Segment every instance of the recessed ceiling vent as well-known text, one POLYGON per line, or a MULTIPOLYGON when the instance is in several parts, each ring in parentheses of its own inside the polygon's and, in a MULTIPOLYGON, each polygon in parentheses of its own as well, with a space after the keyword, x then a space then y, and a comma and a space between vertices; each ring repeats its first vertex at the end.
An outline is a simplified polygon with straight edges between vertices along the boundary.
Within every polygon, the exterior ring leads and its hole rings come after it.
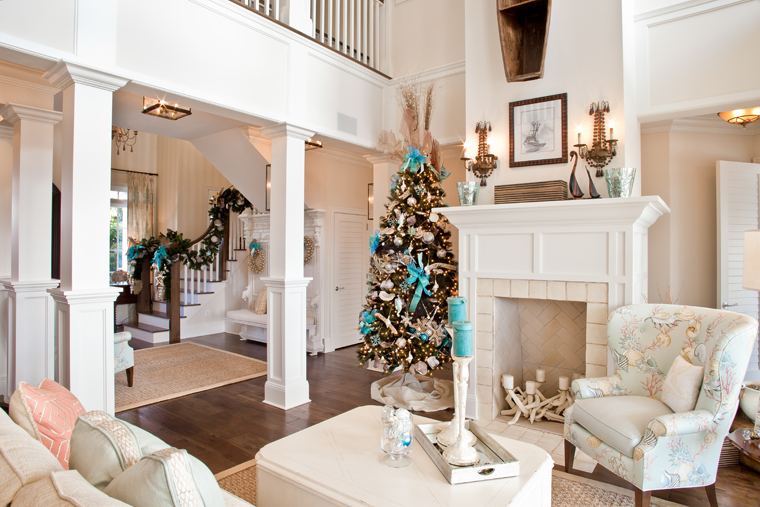
POLYGON ((337 130, 349 134, 356 136, 357 134, 357 119, 341 113, 337 113, 337 130))

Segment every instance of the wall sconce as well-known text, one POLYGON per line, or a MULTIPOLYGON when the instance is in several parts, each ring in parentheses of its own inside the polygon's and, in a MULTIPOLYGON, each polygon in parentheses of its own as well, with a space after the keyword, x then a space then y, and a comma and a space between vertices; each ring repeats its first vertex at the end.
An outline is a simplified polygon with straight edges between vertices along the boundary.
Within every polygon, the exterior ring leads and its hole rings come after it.
POLYGON ((475 130, 478 135, 478 154, 475 160, 468 158, 461 158, 465 163, 465 167, 481 180, 480 186, 487 186, 486 180, 497 166, 496 161, 498 157, 489 153, 490 147, 487 142, 488 136, 488 132, 492 131, 490 122, 478 122, 475 130))
POLYGON ((373 183, 369 183, 368 186, 368 220, 373 220, 373 214, 374 194, 374 187, 373 183))
POLYGON ((131 130, 118 127, 112 127, 112 139, 115 143, 117 147, 117 155, 119 155, 121 151, 125 151, 128 146, 133 153, 133 147, 135 144, 138 131, 129 131, 131 130))
POLYGON ((610 139, 606 140, 605 114, 610 112, 609 102, 605 101, 601 101, 590 104, 589 115, 594 117, 594 129, 592 143, 590 150, 586 144, 581 143, 581 130, 579 126, 578 131, 578 144, 574 145, 577 148, 581 158, 585 160, 592 167, 596 168, 596 177, 603 177, 602 168, 606 166, 616 154, 616 147, 618 140, 613 138, 613 124, 611 124, 609 133, 610 139))
POLYGON ((143 96, 143 109, 141 113, 171 120, 176 120, 192 114, 191 109, 186 109, 181 107, 176 104, 172 105, 163 100, 151 99, 143 96))
POLYGON ((743 128, 746 129, 746 125, 760 119, 760 107, 753 108, 739 109, 735 110, 717 113, 721 118, 730 123, 742 125, 743 128))

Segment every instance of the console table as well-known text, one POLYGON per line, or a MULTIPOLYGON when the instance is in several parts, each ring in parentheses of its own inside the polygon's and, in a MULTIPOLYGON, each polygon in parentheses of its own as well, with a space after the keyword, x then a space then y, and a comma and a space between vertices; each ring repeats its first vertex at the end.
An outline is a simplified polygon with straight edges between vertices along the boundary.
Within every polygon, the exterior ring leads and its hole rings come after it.
MULTIPOLYGON (((549 507, 551 503, 551 472, 554 464, 549 454, 537 446, 500 437, 494 437, 520 461, 520 476, 451 486, 417 442, 413 444, 412 458, 413 464, 406 468, 392 469, 380 463, 380 420, 382 407, 365 405, 267 445, 256 454, 257 472, 257 507, 272 507, 301 505, 366 507, 371 506, 399 506, 418 507, 435 505, 456 507, 501 506, 549 507)), ((437 422, 427 418, 414 416, 414 424, 437 422)))

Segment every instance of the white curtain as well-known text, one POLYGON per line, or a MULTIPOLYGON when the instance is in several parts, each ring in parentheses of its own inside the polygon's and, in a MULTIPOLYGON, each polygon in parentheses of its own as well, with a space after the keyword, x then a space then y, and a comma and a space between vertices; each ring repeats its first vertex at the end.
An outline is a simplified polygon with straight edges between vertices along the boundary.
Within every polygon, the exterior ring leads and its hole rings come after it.
POLYGON ((134 172, 128 172, 128 236, 138 241, 144 238, 148 238, 152 236, 156 236, 157 201, 156 196, 157 176, 134 172))

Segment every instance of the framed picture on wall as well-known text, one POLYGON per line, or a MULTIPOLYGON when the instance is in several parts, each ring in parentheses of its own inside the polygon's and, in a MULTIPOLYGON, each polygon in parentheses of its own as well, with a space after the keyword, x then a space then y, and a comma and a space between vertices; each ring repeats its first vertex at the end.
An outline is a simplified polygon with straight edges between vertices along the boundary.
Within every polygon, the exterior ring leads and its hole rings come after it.
POLYGON ((567 93, 514 102, 509 103, 509 123, 510 167, 520 167, 551 164, 568 163, 567 137, 567 93))
POLYGON ((265 197, 265 211, 270 211, 271 195, 271 164, 266 164, 266 185, 265 190, 266 188, 265 197))

